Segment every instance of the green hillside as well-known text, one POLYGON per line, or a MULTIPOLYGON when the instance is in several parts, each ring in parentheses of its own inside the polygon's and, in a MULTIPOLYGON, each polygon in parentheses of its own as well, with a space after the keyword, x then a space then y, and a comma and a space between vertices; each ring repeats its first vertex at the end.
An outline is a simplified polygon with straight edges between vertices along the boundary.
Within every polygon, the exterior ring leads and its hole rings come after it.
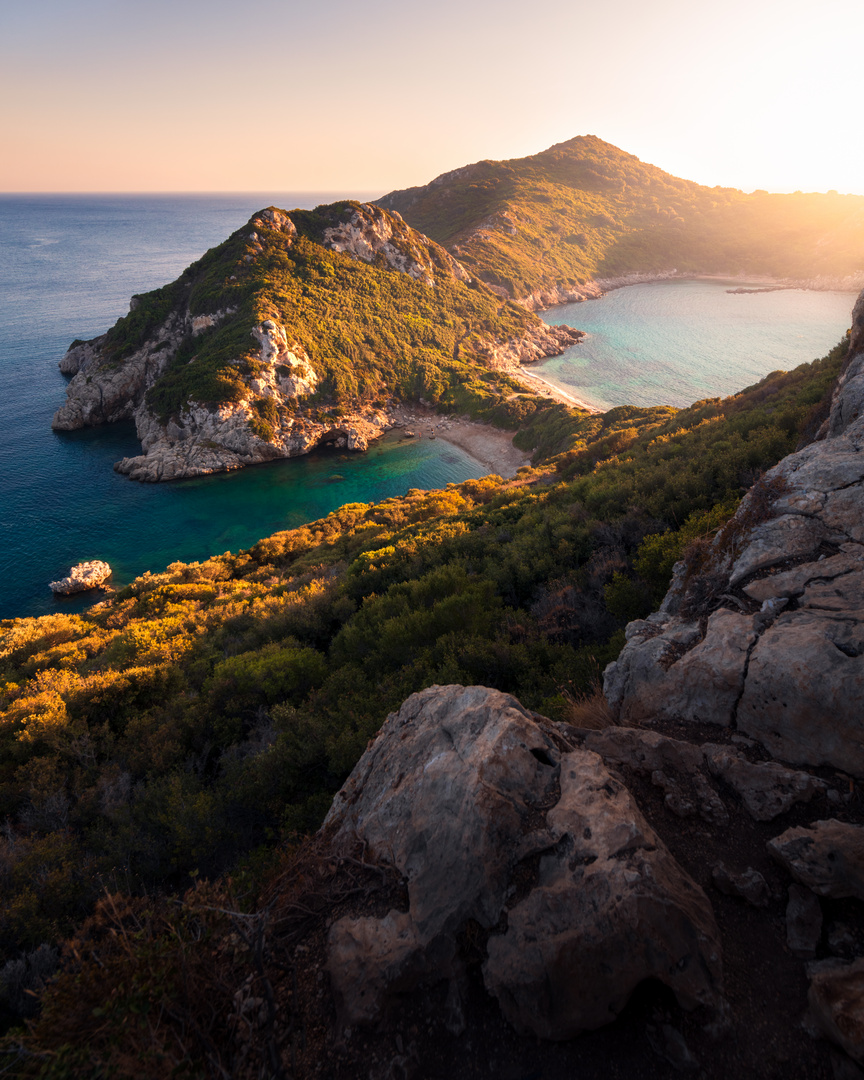
POLYGON ((864 197, 838 194, 747 194, 732 188, 710 188, 672 176, 593 136, 581 136, 529 157, 500 162, 482 161, 440 176, 426 186, 392 192, 379 200, 379 205, 399 212, 410 224, 440 242, 483 280, 505 289, 513 297, 523 297, 540 288, 561 287, 635 271, 764 275, 805 279, 820 275, 843 276, 864 269, 864 197))
MULTIPOLYGON (((734 397, 699 402, 687 409, 621 407, 593 416, 532 396, 520 400, 518 441, 539 448, 534 465, 509 482, 493 477, 370 504, 350 504, 320 521, 264 539, 253 548, 144 576, 82 615, 57 615, 0 622, 0 813, 6 823, 0 842, 0 965, 69 935, 102 894, 185 889, 191 880, 232 869, 238 889, 286 836, 313 828, 381 722, 408 694, 434 683, 481 684, 514 693, 528 707, 566 720, 623 643, 623 624, 650 611, 685 545, 725 521, 750 483, 817 428, 847 347, 845 341, 822 361, 771 375, 734 397)), ((113 988, 116 1038, 137 991, 132 983, 113 988)), ((513 410, 513 399, 486 403, 489 412, 513 410)), ((108 1040, 105 1076, 116 1074, 108 1040)), ((38 1038, 54 1043, 52 1020, 38 1038)), ((102 995, 101 974, 85 993, 102 995)), ((0 1003, 18 1008, 0 985, 0 1003)))
POLYGON ((306 403, 316 412, 335 406, 359 407, 391 394, 434 401, 486 365, 478 351, 478 343, 521 335, 539 321, 514 305, 506 304, 459 269, 442 249, 388 214, 380 228, 389 233, 390 262, 381 252, 369 255, 370 262, 334 248, 326 233, 359 219, 361 229, 377 224, 361 203, 341 202, 308 211, 263 211, 192 265, 172 284, 135 298, 133 309, 108 332, 102 351, 104 368, 116 368, 144 344, 158 342, 169 316, 220 316, 214 325, 184 339, 174 348, 167 369, 147 391, 147 404, 163 421, 180 412, 190 400, 213 405, 250 398, 249 383, 260 373, 259 346, 251 331, 270 318, 284 327, 289 344, 305 351, 318 379, 316 395, 306 403), (418 277, 393 267, 400 256, 410 270, 421 267, 418 277))

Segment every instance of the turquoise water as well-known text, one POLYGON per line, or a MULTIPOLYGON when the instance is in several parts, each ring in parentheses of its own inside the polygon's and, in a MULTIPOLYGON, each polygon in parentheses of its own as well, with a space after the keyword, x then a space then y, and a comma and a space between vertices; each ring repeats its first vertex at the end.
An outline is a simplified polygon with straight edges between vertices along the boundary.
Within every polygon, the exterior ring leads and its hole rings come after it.
MULTIPOLYGON (((46 586, 78 560, 106 558, 120 584, 147 570, 245 547, 274 531, 308 522, 347 502, 372 502, 416 488, 433 488, 485 473, 483 465, 440 440, 399 445, 385 439, 367 455, 321 454, 210 477, 157 485, 140 485, 112 472, 113 461, 140 452, 132 423, 70 433, 52 433, 49 421, 64 397, 66 382, 56 365, 71 340, 100 334, 127 310, 130 294, 161 286, 267 204, 310 207, 331 197, 314 192, 230 196, 0 196, 0 617, 80 610, 93 601, 91 595, 56 601, 46 586)), ((588 342, 543 366, 542 375, 600 406, 629 402, 687 404, 697 398, 734 392, 771 370, 823 355, 847 328, 852 295, 791 292, 728 297, 722 284, 678 282, 617 290, 602 300, 551 310, 548 322, 565 321, 590 331, 588 342)))
POLYGON ((553 308, 541 315, 547 322, 571 325, 586 331, 589 337, 579 345, 532 368, 538 375, 591 405, 603 409, 622 404, 686 406, 699 399, 733 394, 777 369, 788 370, 822 356, 836 344, 849 326, 854 293, 793 290, 732 295, 726 289, 741 287, 741 283, 692 280, 635 285, 613 291, 600 299, 553 308))
POLYGON ((120 584, 147 570, 159 571, 172 561, 200 560, 211 554, 246 547, 272 532, 316 519, 347 502, 369 502, 404 493, 410 488, 432 489, 489 471, 462 451, 439 440, 400 445, 383 439, 365 456, 335 451, 214 476, 157 485, 142 485, 112 472, 116 459, 141 452, 132 423, 68 433, 51 432, 51 416, 65 398, 66 381, 56 365, 71 340, 100 334, 128 309, 129 295, 168 283, 207 248, 222 240, 264 205, 315 206, 327 195, 260 195, 185 197, 0 197, 0 617, 80 610, 93 602, 93 594, 55 601, 47 586, 77 562, 95 557, 109 561, 120 584))

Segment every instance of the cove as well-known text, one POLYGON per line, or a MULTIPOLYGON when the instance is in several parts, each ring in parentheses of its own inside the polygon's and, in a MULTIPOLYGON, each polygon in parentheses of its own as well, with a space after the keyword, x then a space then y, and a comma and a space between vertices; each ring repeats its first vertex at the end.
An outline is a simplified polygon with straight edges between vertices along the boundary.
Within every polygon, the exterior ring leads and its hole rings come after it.
POLYGON ((246 547, 271 533, 315 520, 346 503, 378 501, 414 488, 430 489, 486 474, 488 469, 463 451, 438 439, 406 443, 386 437, 363 455, 327 452, 227 473, 164 484, 137 484, 113 472, 114 461, 141 452, 132 422, 66 433, 51 432, 51 416, 65 398, 66 381, 56 366, 72 339, 101 334, 128 310, 129 296, 173 280, 188 264, 267 204, 311 207, 332 197, 325 194, 265 194, 230 196, 60 196, 0 197, 0 618, 81 611, 101 597, 97 592, 56 600, 47 587, 77 562, 98 558, 111 563, 116 586, 148 570, 156 572, 175 561, 190 561, 246 547))
POLYGON ((778 369, 787 370, 825 355, 839 341, 848 328, 856 293, 789 290, 731 295, 727 290, 744 287, 741 281, 677 280, 621 287, 598 299, 552 308, 540 315, 548 324, 563 323, 587 331, 588 337, 577 346, 532 368, 546 380, 601 411, 624 403, 640 406, 669 405, 683 408, 702 398, 732 395, 778 369))

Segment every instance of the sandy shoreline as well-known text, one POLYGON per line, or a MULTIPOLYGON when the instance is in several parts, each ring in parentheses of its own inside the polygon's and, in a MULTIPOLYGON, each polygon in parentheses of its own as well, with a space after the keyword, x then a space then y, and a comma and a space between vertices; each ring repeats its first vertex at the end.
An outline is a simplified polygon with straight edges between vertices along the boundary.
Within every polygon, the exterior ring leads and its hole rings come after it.
POLYGON ((435 438, 460 448, 487 467, 490 473, 494 473, 506 479, 513 477, 521 466, 530 465, 530 456, 513 446, 512 440, 515 433, 506 431, 488 424, 440 414, 428 407, 416 406, 406 406, 392 411, 393 422, 404 425, 403 433, 409 431, 414 433, 413 438, 435 438))
MULTIPOLYGON (((506 479, 512 478, 520 467, 530 465, 530 455, 516 448, 512 441, 515 433, 462 416, 440 414, 430 407, 417 404, 400 406, 390 410, 390 420, 397 431, 412 432, 411 438, 429 438, 442 440, 460 448, 487 467, 491 473, 495 473, 506 479)), ((520 367, 517 372, 507 372, 528 390, 564 404, 596 414, 603 411, 570 394, 524 367, 520 367)))
POLYGON ((513 374, 525 387, 535 393, 541 393, 571 407, 576 407, 591 413, 598 413, 603 411, 570 394, 559 387, 524 367, 520 367, 518 372, 513 374), (542 387, 537 386, 538 381, 542 387))

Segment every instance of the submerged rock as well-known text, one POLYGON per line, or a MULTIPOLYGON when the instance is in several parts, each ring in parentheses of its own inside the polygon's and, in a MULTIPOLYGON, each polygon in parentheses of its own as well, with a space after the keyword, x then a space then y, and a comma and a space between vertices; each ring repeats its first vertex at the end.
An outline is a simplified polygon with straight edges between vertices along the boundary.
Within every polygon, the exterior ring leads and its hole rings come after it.
POLYGON ((361 841, 370 857, 397 870, 407 883, 408 911, 392 910, 382 918, 345 916, 334 923, 329 932, 329 973, 341 1014, 347 1024, 377 1019, 395 995, 444 979, 457 989, 461 976, 458 937, 469 928, 487 940, 483 980, 516 1030, 561 1040, 613 1021, 641 980, 655 977, 670 987, 683 1007, 720 1004, 722 952, 710 902, 648 825, 625 786, 610 775, 597 754, 570 746, 552 723, 527 711, 513 698, 485 687, 433 687, 408 699, 385 723, 335 800, 324 827, 334 831, 334 846, 361 841))
POLYGON ((111 575, 112 571, 110 566, 105 562, 96 560, 78 564, 72 567, 68 575, 62 579, 49 584, 50 589, 57 595, 68 595, 100 587, 111 575))

